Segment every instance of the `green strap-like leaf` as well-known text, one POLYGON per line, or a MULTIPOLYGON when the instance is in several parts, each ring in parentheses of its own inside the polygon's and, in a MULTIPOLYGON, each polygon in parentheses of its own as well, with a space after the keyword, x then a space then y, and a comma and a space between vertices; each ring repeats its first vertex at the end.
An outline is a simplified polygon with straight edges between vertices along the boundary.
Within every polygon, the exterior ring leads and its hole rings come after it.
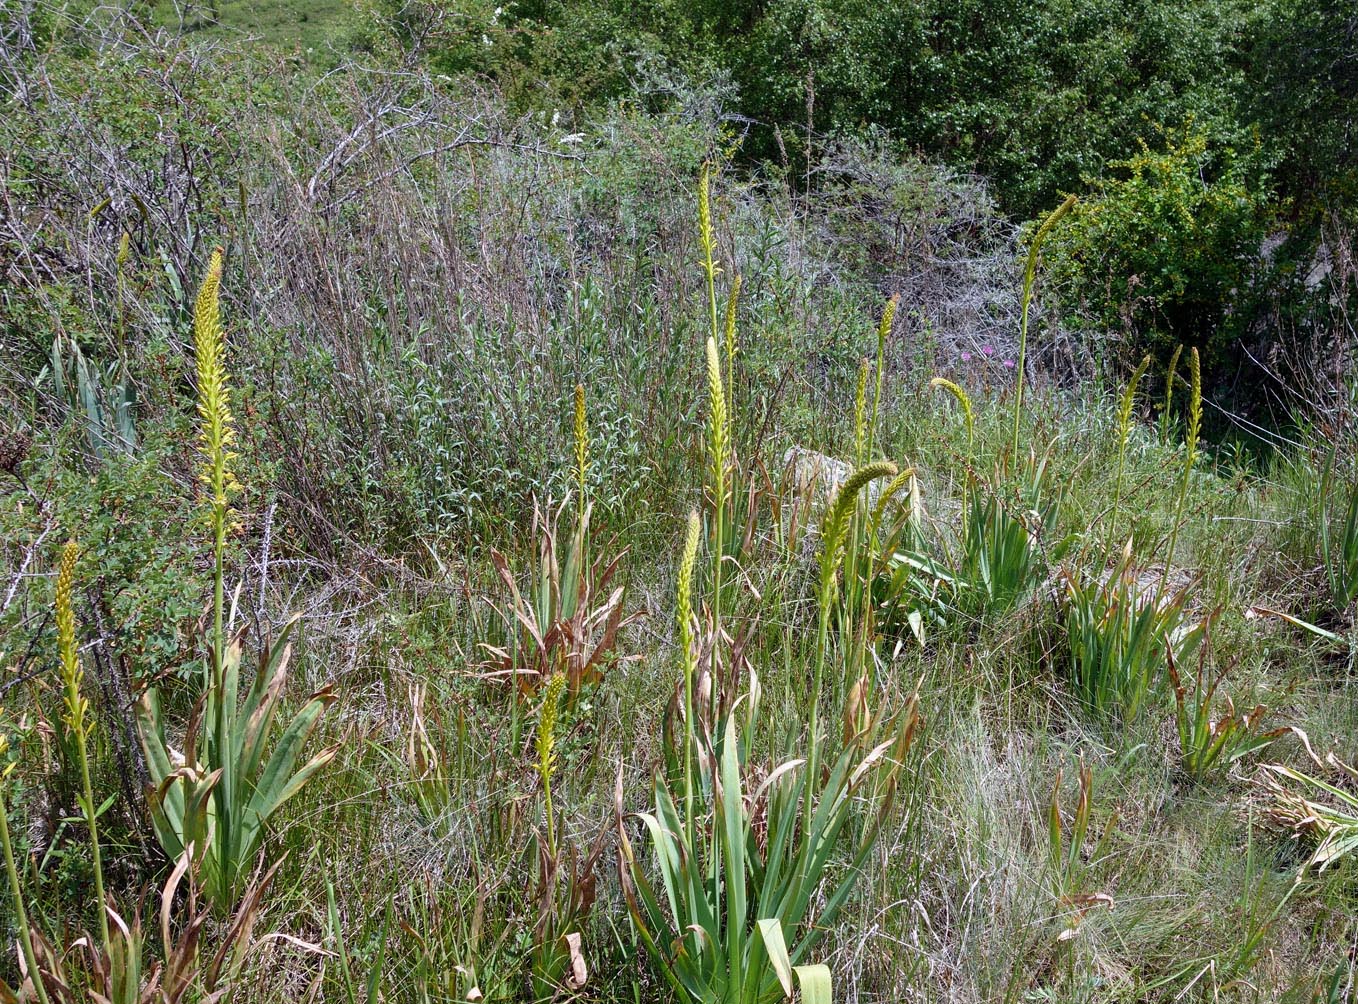
MULTIPOLYGON (((727 718, 721 764, 722 791, 721 821, 726 871, 725 879, 727 915, 727 957, 734 967, 745 957, 745 939, 747 917, 745 858, 745 816, 738 755, 738 739, 735 715, 727 718)), ((739 971, 732 974, 738 988, 742 986, 746 974, 739 971)))
POLYGON ((256 777, 286 679, 286 669, 291 646, 285 646, 281 660, 269 659, 267 668, 258 675, 241 713, 247 718, 242 729, 237 722, 240 747, 236 754, 242 776, 248 783, 256 777))
POLYGON ((830 970, 824 964, 809 964, 795 967, 795 971, 801 991, 802 1004, 833 1004, 832 981, 830 970))
POLYGON ((336 751, 332 749, 321 752, 299 770, 294 770, 302 748, 325 709, 335 699, 326 691, 313 696, 288 725, 264 768, 238 823, 241 838, 235 843, 235 851, 241 859, 250 857, 264 825, 271 815, 300 789, 312 775, 332 759, 336 751))
POLYGON ((793 994, 793 972, 786 945, 781 921, 775 917, 757 920, 757 927, 766 953, 786 997, 791 998, 793 994))

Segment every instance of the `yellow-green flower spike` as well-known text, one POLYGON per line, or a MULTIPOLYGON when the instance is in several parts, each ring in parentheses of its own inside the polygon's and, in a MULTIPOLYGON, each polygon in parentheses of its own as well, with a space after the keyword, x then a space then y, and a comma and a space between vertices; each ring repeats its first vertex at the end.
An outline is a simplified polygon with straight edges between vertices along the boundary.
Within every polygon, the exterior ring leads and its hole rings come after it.
POLYGON ((1178 363, 1182 353, 1183 346, 1180 342, 1176 347, 1172 355, 1167 372, 1165 393, 1164 414, 1168 415, 1172 406, 1174 383, 1178 363))
POLYGON ((698 213, 700 246, 703 253, 702 265, 710 281, 716 275, 715 242, 711 216, 710 195, 710 178, 711 168, 710 163, 705 162, 701 170, 698 195, 698 213))
POLYGON ((1196 456, 1200 433, 1202 412, 1202 389, 1200 359, 1198 349, 1195 345, 1191 350, 1189 362, 1190 378, 1189 428, 1187 442, 1190 459, 1196 456))
POLYGON ((974 414, 969 397, 959 385, 943 377, 935 377, 929 382, 932 388, 944 390, 956 399, 962 409, 965 425, 967 431, 969 446, 973 437, 974 423, 974 414))
POLYGON ((895 478, 899 472, 897 465, 889 461, 880 461, 860 467, 852 473, 840 489, 830 507, 824 526, 822 541, 821 570, 821 582, 822 606, 826 603, 833 590, 835 578, 844 548, 848 527, 849 518, 855 509, 859 492, 870 482, 879 478, 895 478))
POLYGON ((587 480, 589 453, 586 392, 583 383, 578 383, 575 388, 574 397, 574 446, 576 465, 577 489, 580 495, 580 505, 582 512, 585 505, 585 497, 587 480))
POLYGON ((714 503, 719 508, 725 505, 725 476, 728 448, 727 404, 721 370, 721 364, 715 340, 709 337, 706 348, 709 401, 709 431, 714 497, 714 503))
POLYGON ((231 471, 231 462, 236 456, 230 448, 234 439, 233 418, 230 408, 230 392, 225 360, 225 340, 220 318, 219 296, 222 273, 222 249, 213 252, 195 304, 194 317, 195 360, 198 395, 197 406, 201 421, 200 445, 205 463, 201 479, 208 490, 215 517, 225 518, 231 495, 240 489, 231 471))
POLYGON ((555 742, 560 700, 567 681, 564 673, 556 672, 551 676, 545 689, 536 738, 536 744, 539 761, 539 772, 544 779, 550 778, 555 768, 556 761, 555 742))
POLYGON ((897 309, 899 300, 899 294, 893 294, 886 302, 881 319, 878 332, 879 352, 889 336, 893 326, 895 313, 897 309))
POLYGON ((678 574, 677 593, 677 616, 686 676, 691 675, 693 664, 692 639, 692 621, 693 617, 692 596, 693 577, 696 563, 696 557, 701 530, 701 522, 697 512, 693 511, 689 515, 678 574))

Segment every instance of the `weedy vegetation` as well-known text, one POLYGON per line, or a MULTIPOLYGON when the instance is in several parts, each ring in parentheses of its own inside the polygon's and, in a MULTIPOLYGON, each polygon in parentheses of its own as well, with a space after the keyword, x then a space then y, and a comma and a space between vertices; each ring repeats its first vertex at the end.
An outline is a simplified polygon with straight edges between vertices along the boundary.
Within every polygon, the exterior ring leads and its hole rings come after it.
MULTIPOLYGON (((468 5, 361 5, 322 53, 236 38, 240 5, 151 11, 0 2, 0 673, 0 1004, 684 1002, 1336 1002, 1354 999, 1358 925, 1358 691, 1354 691, 1358 549, 1353 333, 1358 277, 1342 183, 1264 214, 1263 160, 1295 189, 1304 167, 1273 137, 1253 154, 1222 149, 1228 136, 1167 121, 1161 149, 1053 144, 1109 169, 1097 182, 1055 162, 989 181, 901 151, 904 137, 843 127, 903 53, 949 54, 955 15, 886 24, 830 3, 833 46, 781 1, 737 26, 721 15, 703 31, 745 39, 738 59, 649 3, 625 12, 591 0, 576 15, 468 5), (850 73, 829 55, 882 36, 894 50, 850 73), (797 119, 735 115, 747 99, 782 109, 794 96, 797 119), (1238 355, 1269 369, 1259 391, 1222 362, 1238 355), (770 79, 729 75, 759 57, 770 79), (532 104, 533 79, 560 105, 532 104), (791 50, 815 72, 789 77, 791 50), (1041 204, 1030 224, 1003 215, 1041 204)), ((982 118, 1031 138, 1053 130, 1002 101, 982 118)), ((1270 6, 1238 21, 1251 39, 1281 14, 1270 6)), ((1078 100, 1053 75, 1041 106, 1078 100)), ((966 162, 1002 165, 993 135, 966 162)), ((986 39, 1012 12, 983 10, 986 39)))

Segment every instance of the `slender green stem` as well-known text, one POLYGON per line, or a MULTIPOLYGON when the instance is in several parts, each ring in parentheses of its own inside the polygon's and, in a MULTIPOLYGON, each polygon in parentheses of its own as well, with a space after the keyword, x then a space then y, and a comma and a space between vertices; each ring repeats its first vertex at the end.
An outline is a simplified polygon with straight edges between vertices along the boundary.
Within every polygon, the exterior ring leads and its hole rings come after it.
POLYGON ((227 698, 224 671, 224 559, 226 511, 223 505, 215 504, 213 508, 214 540, 214 625, 211 646, 212 678, 210 699, 215 703, 215 759, 221 770, 220 780, 213 792, 218 815, 218 868, 222 891, 230 890, 235 881, 235 868, 233 840, 235 829, 232 810, 234 803, 234 758, 228 748, 229 724, 227 717, 227 698))
POLYGON ((1036 232, 1030 246, 1025 268, 1021 300, 1021 314, 1020 341, 1016 372, 1016 389, 1013 422, 1012 459, 1017 464, 1018 456, 1024 385, 1026 377, 1026 348, 1031 300, 1041 245, 1056 223, 1074 207, 1078 197, 1071 195, 1043 221, 1036 232))
POLYGON ((544 809, 546 820, 548 851, 550 856, 555 860, 556 854, 556 846, 554 822, 554 814, 551 785, 551 775, 550 771, 543 775, 544 799, 544 809))
POLYGON ((77 736, 86 821, 92 853, 92 865, 96 904, 100 933, 106 956, 111 958, 111 943, 107 912, 107 902, 103 879, 101 851, 96 816, 97 811, 93 796, 89 767, 85 731, 82 727, 77 736))
POLYGON ((20 946, 26 966, 41 1004, 49 1004, 49 999, 40 975, 31 938, 31 933, 24 903, 7 820, 8 810, 2 791, 0 791, 0 843, 3 847, 5 866, 9 884, 20 946))

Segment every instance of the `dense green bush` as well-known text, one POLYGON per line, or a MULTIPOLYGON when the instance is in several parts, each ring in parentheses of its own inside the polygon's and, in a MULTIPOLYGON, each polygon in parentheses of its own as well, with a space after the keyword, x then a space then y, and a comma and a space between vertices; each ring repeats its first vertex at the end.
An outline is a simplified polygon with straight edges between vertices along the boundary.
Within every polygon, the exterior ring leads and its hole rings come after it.
POLYGON ((1054 234, 1046 252, 1049 269, 1074 311, 1100 329, 1124 332, 1130 358, 1148 351, 1165 364, 1179 342, 1201 346, 1209 372, 1245 333, 1251 318, 1244 309, 1263 270, 1262 248, 1271 223, 1267 187, 1248 160, 1229 149, 1210 149, 1207 135, 1190 127, 1166 135, 1162 150, 1144 146, 1136 156, 1115 166, 1120 173, 1093 181, 1094 194, 1078 203, 1068 222, 1054 234))

